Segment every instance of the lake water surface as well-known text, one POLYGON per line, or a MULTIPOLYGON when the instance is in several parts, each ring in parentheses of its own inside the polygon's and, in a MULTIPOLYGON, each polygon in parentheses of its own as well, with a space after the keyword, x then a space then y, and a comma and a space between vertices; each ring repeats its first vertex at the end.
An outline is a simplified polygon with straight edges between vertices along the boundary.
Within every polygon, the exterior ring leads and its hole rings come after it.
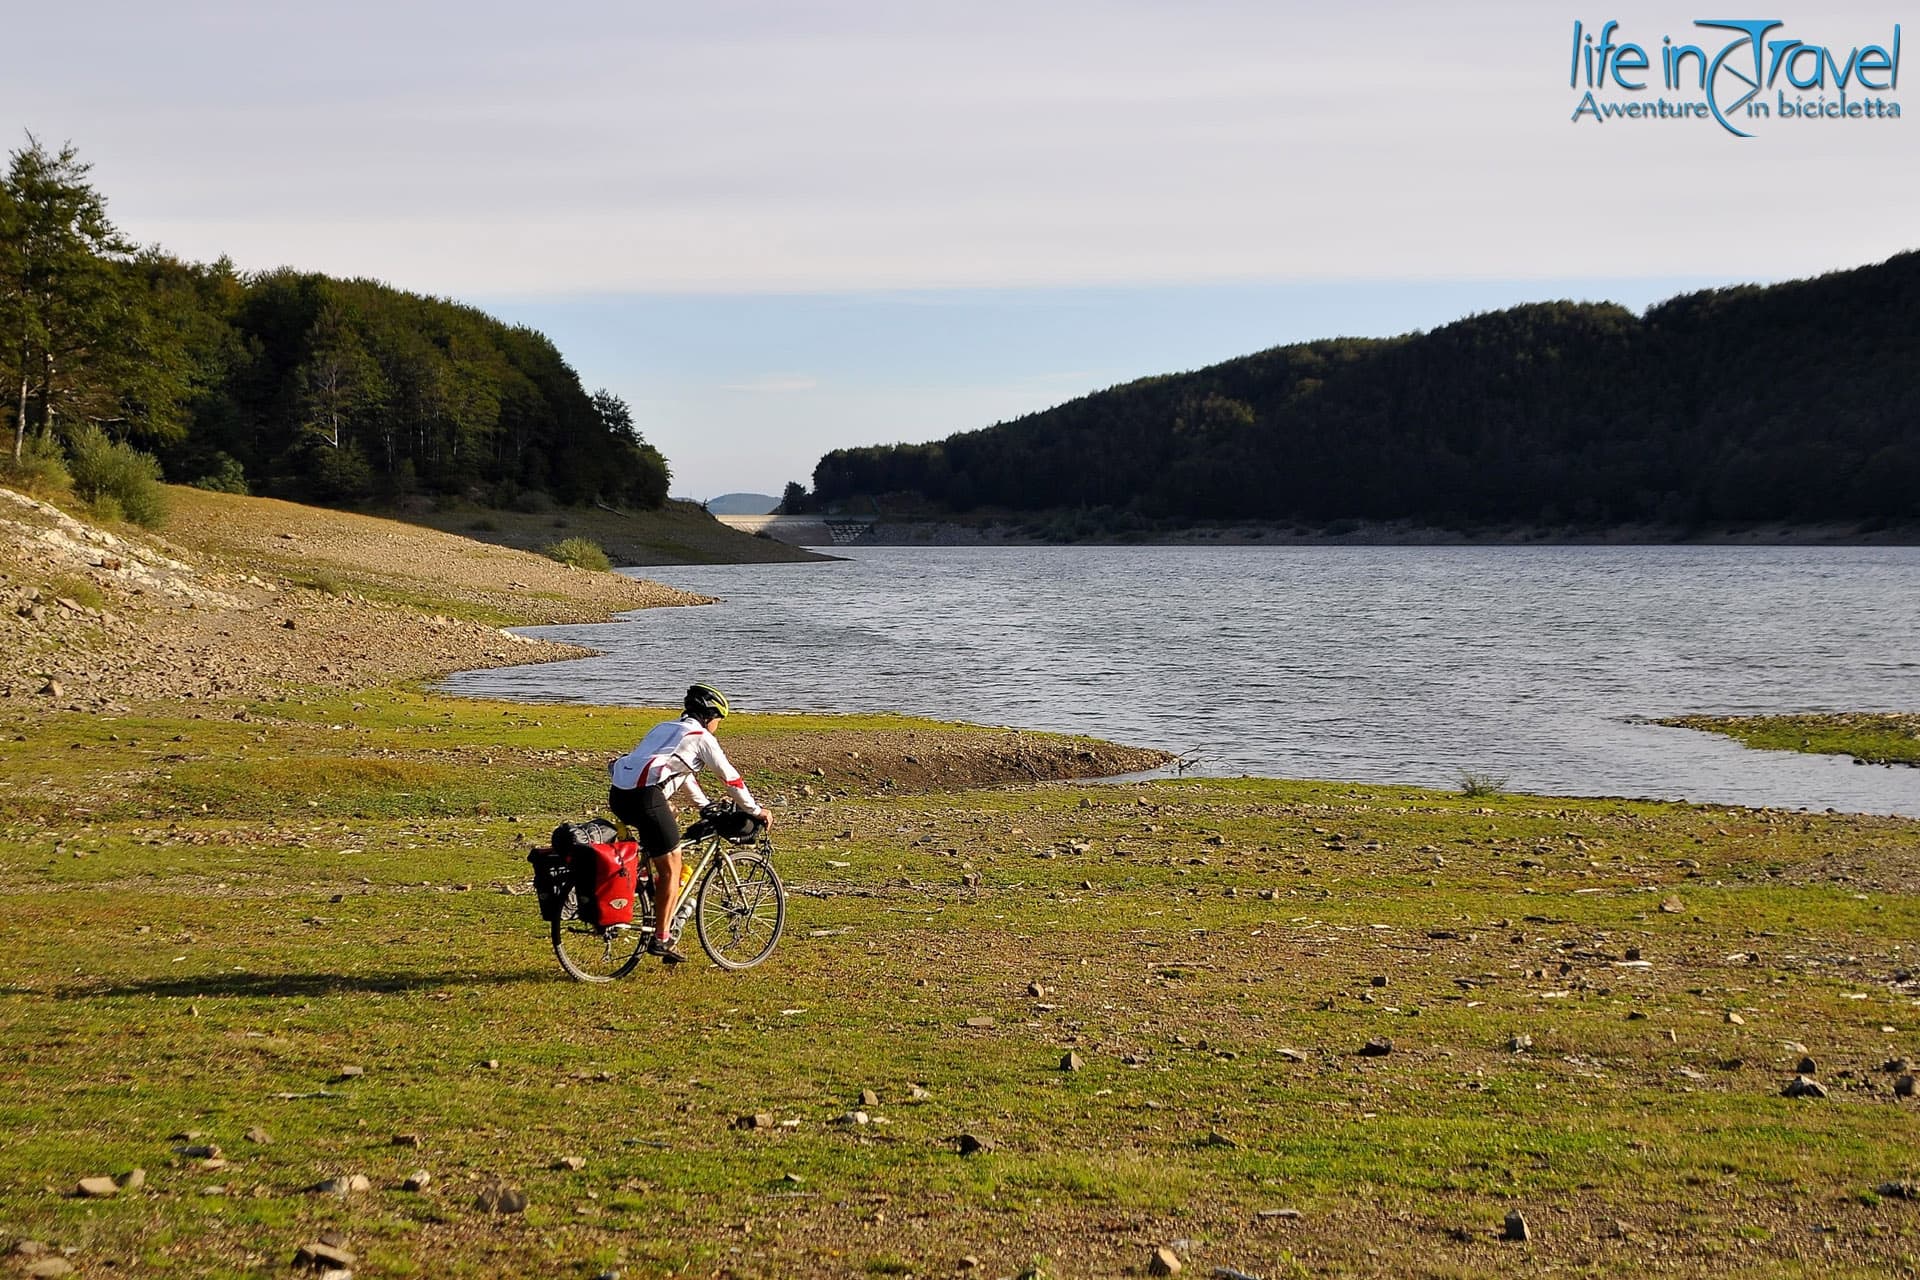
POLYGON ((526 699, 665 704, 697 678, 719 683, 743 709, 885 711, 1084 733, 1197 754, 1202 771, 1456 786, 1464 770, 1504 778, 1511 789, 1561 794, 1642 796, 1920 815, 1920 770, 1857 766, 1844 759, 1745 750, 1726 739, 1640 723, 1636 718, 1695 712, 1920 709, 1920 548, 1556 547, 1552 548, 1190 547, 853 548, 844 563, 650 568, 643 575, 723 599, 711 608, 645 610, 614 624, 531 629, 606 651, 589 661, 458 674, 447 686, 458 692, 526 699))

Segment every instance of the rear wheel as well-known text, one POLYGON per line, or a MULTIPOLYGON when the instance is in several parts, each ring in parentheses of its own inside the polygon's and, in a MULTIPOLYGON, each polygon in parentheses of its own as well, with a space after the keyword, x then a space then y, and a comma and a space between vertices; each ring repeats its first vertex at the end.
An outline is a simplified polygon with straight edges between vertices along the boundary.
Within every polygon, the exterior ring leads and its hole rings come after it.
POLYGON ((568 976, 583 982, 605 982, 628 975, 639 963, 650 933, 638 911, 632 926, 615 926, 604 930, 579 919, 575 894, 570 892, 559 919, 551 924, 551 940, 556 957, 568 976))
POLYGON ((695 917, 698 936, 704 950, 717 965, 730 970, 742 970, 758 964, 772 952, 783 930, 786 901, 783 885, 770 860, 761 854, 722 855, 712 863, 698 888, 695 917))

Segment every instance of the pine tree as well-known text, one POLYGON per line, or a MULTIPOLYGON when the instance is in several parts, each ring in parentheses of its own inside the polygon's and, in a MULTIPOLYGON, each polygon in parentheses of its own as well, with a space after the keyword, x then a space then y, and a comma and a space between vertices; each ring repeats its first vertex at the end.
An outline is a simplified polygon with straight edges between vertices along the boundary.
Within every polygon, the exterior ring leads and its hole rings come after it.
POLYGON ((118 396, 108 371, 129 327, 125 282, 118 269, 132 250, 107 217, 105 201, 86 180, 90 166, 79 161, 71 144, 52 155, 29 133, 27 147, 12 153, 0 202, 0 349, 14 410, 14 459, 19 461, 30 426, 52 432, 63 417, 103 422, 115 418, 118 396))

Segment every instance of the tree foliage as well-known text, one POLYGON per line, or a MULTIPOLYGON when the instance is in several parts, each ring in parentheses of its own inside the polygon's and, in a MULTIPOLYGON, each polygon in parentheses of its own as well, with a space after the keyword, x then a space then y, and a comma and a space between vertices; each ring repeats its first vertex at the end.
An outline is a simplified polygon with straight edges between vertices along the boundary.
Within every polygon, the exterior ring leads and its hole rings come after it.
POLYGON ((640 435, 624 402, 604 391, 590 397, 552 342, 534 330, 502 323, 469 306, 400 291, 374 281, 281 270, 246 276, 225 260, 195 265, 153 249, 137 251, 117 233, 71 146, 53 155, 30 137, 0 184, 0 419, 10 424, 16 458, 30 432, 68 433, 86 423, 158 457, 169 479, 342 503, 422 489, 445 494, 543 493, 563 503, 599 501, 651 508, 665 503, 670 477, 667 461, 640 435))
POLYGON ((1277 348, 1186 374, 1146 378, 989 428, 926 444, 834 450, 814 470, 816 502, 880 499, 957 511, 1086 509, 1111 526, 1128 521, 1405 519, 1442 526, 1516 523, 1583 524, 1912 520, 1920 517, 1920 252, 1878 265, 1785 285, 1714 290, 1677 297, 1638 316, 1618 306, 1555 302, 1473 316, 1439 329, 1388 340, 1328 340, 1277 348))

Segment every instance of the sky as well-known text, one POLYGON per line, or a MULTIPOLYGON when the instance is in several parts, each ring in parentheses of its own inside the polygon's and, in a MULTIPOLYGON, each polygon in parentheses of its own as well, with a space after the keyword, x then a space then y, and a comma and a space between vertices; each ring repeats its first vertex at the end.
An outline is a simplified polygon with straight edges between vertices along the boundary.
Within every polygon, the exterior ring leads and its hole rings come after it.
MULTIPOLYGON (((102 1, 10 13, 0 125, 80 148, 123 231, 187 257, 352 274, 467 301, 549 332, 588 384, 621 393, 674 467, 677 494, 780 490, 834 446, 934 438, 1035 410, 1107 385, 1312 337, 1398 333, 1521 301, 1567 297, 1646 304, 1687 288, 1788 278, 1872 262, 1920 245, 1920 120, 1766 120, 1741 140, 1709 121, 1573 120, 1573 24, 1615 21, 1658 62, 1662 36, 1719 48, 1692 5, 1629 0, 1601 9, 1556 4, 1142 0, 787 0, 291 3, 256 0, 102 1)), ((1785 34, 1847 55, 1920 12, 1886 4, 1826 0, 1769 8, 1785 34)))

